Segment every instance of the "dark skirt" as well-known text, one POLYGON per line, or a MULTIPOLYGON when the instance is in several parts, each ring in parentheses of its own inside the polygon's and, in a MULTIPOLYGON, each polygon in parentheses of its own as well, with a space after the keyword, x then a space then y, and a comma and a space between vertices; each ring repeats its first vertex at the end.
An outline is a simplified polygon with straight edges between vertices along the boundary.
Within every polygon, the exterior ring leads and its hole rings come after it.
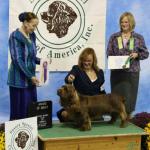
POLYGON ((126 110, 128 114, 131 114, 135 109, 136 102, 138 89, 139 81, 139 72, 126 72, 122 70, 114 70, 116 71, 111 71, 111 75, 110 79, 111 85, 111 92, 113 93, 117 93, 125 97, 126 101, 125 103, 126 107, 126 110))
POLYGON ((28 116, 28 109, 29 105, 33 102, 36 102, 37 100, 37 94, 36 87, 34 86, 27 88, 21 88, 9 87, 10 93, 10 120, 13 120, 27 118, 28 116))

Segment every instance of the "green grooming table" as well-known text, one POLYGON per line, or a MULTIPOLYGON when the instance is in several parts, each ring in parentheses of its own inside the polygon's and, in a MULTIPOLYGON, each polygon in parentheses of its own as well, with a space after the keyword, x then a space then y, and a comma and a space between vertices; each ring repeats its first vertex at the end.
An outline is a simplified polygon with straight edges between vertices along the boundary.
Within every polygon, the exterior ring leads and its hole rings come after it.
POLYGON ((107 122, 96 122, 92 123, 92 129, 89 131, 80 131, 79 129, 72 127, 74 126, 70 123, 65 124, 61 123, 53 123, 53 124, 52 128, 44 129, 38 131, 39 137, 39 142, 41 146, 40 149, 47 150, 99 150, 111 150, 109 149, 116 150, 140 150, 141 136, 146 134, 143 129, 140 128, 131 123, 127 123, 129 124, 124 128, 119 128, 120 122, 121 121, 117 121, 115 124, 111 125, 112 124, 107 124, 107 122))

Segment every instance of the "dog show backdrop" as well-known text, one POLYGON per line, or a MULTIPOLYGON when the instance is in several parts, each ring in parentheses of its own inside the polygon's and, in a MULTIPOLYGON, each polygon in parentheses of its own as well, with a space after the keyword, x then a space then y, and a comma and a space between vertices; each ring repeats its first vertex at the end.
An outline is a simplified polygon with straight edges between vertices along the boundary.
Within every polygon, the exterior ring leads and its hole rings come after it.
POLYGON ((79 55, 85 47, 91 47, 95 49, 98 60, 99 66, 104 69, 105 67, 105 29, 106 23, 105 25, 106 15, 106 0, 101 0, 98 6, 99 0, 59 0, 61 1, 53 0, 10 0, 9 5, 9 31, 11 32, 21 25, 18 19, 18 15, 22 12, 32 11, 38 16, 39 20, 39 24, 35 32, 37 37, 37 48, 38 52, 37 56, 41 58, 51 58, 52 62, 50 66, 50 71, 66 71, 70 70, 73 65, 77 64, 79 55))
MULTIPOLYGON (((106 38, 105 48, 107 45, 108 41, 111 34, 119 30, 119 18, 122 13, 126 11, 129 11, 133 13, 135 17, 136 23, 135 31, 143 35, 148 49, 150 49, 150 19, 149 21, 150 15, 149 11, 150 9, 150 0, 133 0, 135 1, 127 0, 108 0, 105 7, 105 1, 101 0, 71 0, 65 1, 63 0, 62 2, 66 3, 69 8, 73 8, 74 13, 75 11, 78 17, 80 11, 72 4, 79 2, 81 5, 78 7, 83 7, 84 12, 87 13, 91 12, 91 10, 94 10, 93 13, 98 13, 95 17, 102 11, 106 10, 106 27, 100 26, 99 27, 103 34, 105 29, 106 29, 105 35, 100 34, 99 40, 93 35, 94 27, 90 35, 92 35, 88 38, 88 42, 91 41, 92 36, 94 37, 94 41, 98 40, 100 42, 102 38, 106 38), (100 37, 103 35, 105 37, 100 37)), ((9 26, 11 29, 11 31, 16 29, 20 25, 17 17, 18 13, 26 10, 30 11, 34 10, 35 14, 37 11, 39 16, 40 15, 37 8, 39 6, 41 13, 49 11, 47 7, 55 1, 35 0, 17 0, 19 1, 14 0, 8 1, 10 0, 0 0, 1 7, 0 10, 0 71, 0 121, 1 123, 9 120, 10 108, 9 91, 9 87, 7 86, 8 62, 8 44, 9 30, 10 32, 9 26), (9 13, 9 9, 12 9, 10 13, 13 12, 14 17, 9 24, 9 13), (38 2, 43 2, 40 8, 39 5, 34 6, 38 2), (28 9, 25 7, 28 6, 28 9), (48 1, 50 4, 48 5, 48 1)), ((37 88, 38 94, 38 101, 52 100, 53 104, 53 111, 52 115, 54 120, 56 116, 56 112, 60 109, 59 98, 57 95, 57 89, 61 87, 64 83, 64 79, 67 73, 65 72, 51 72, 50 70, 49 77, 49 84, 37 88)), ((141 66, 139 87, 136 108, 134 113, 145 111, 146 112, 150 112, 150 104, 149 106, 150 94, 149 90, 150 82, 149 78, 150 76, 150 58, 147 59, 141 62, 141 66)), ((104 72, 105 78, 104 88, 108 94, 110 91, 110 71, 107 68, 104 72)), ((42 21, 40 16, 40 21, 39 28, 43 23, 43 32, 48 32, 46 30, 47 24, 42 21)), ((49 50, 56 52, 56 49, 47 48, 43 45, 46 48, 41 49, 38 53, 42 52, 46 53, 49 50)), ((74 26, 80 17, 74 19, 74 22, 70 25, 67 36, 69 35, 70 30, 72 26, 74 26)), ((61 43, 63 38, 66 39, 65 36, 59 39, 55 33, 51 33, 51 37, 52 36, 58 39, 61 43)), ((71 62, 65 64, 61 62, 61 66, 68 67, 72 61, 76 62, 75 61, 72 56, 71 62)), ((59 61, 59 59, 53 58, 53 63, 50 68, 53 66, 55 61, 56 65, 59 61), (58 61, 56 64, 56 59, 58 61)), ((36 34, 39 39, 39 34, 37 29, 36 34)), ((85 24, 88 25, 87 21, 85 19, 85 24)), ((102 52, 100 48, 98 52, 102 52)), ((100 17, 105 17, 105 14, 100 17)), ((92 18, 91 22, 92 22, 94 18, 92 18)), ((38 44, 40 42, 37 40, 38 44)), ((82 51, 80 49, 79 53, 82 51)), ((100 58, 97 59, 100 61, 100 58)), ((60 52, 63 50, 59 50, 60 52)), ((103 18, 100 19, 103 20, 103 18)))

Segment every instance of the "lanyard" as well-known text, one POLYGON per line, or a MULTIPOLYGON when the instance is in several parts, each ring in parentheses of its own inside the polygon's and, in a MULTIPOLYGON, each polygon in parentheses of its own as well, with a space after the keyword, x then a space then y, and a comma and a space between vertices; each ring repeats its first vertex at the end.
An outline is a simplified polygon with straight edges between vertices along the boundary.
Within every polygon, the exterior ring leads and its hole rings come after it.
POLYGON ((132 38, 134 37, 130 38, 129 49, 130 50, 134 50, 134 38, 132 38))
MULTIPOLYGON (((133 50, 134 48, 134 38, 132 36, 129 40, 129 50, 133 50)), ((123 49, 122 38, 120 37, 117 38, 119 50, 122 49, 123 49)))

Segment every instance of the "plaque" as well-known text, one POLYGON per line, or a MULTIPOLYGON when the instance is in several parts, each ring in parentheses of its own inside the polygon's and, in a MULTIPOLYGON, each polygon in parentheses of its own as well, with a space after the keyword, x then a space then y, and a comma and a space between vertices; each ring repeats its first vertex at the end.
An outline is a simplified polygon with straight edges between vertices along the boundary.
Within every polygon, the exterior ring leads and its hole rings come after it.
POLYGON ((44 101, 40 102, 33 102, 29 107, 28 116, 30 117, 37 116, 37 120, 38 128, 39 129, 49 128, 52 127, 52 101, 44 101))

